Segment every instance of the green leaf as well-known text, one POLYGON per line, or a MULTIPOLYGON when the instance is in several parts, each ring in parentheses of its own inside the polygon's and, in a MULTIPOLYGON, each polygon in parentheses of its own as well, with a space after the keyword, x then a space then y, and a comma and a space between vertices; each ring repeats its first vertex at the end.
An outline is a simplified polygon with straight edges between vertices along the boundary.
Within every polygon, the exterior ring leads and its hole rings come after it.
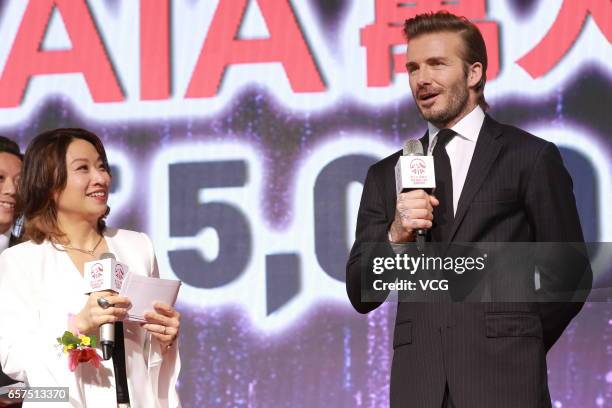
POLYGON ((77 345, 80 343, 80 339, 70 332, 69 331, 65 331, 61 339, 61 344, 66 345, 64 346, 73 345, 71 344, 77 345))
POLYGON ((88 336, 90 337, 90 344, 91 342, 90 346, 93 348, 95 348, 97 343, 97 339, 95 335, 88 336))

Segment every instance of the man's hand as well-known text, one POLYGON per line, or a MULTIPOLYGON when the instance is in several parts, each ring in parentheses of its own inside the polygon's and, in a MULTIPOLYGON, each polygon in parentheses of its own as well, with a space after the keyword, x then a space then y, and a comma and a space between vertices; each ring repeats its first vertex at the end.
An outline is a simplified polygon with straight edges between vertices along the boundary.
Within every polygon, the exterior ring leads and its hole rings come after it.
POLYGON ((424 190, 419 189, 403 193, 400 193, 397 199, 396 206, 395 217, 389 231, 389 238, 392 243, 411 242, 415 240, 415 231, 421 229, 429 229, 432 227, 433 215, 433 207, 439 205, 437 198, 432 195, 427 194, 424 190))

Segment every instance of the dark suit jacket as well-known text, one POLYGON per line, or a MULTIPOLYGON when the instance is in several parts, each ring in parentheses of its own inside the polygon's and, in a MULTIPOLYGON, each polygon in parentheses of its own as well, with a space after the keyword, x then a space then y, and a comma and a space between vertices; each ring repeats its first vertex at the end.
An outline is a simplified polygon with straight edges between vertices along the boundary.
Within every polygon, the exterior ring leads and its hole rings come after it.
MULTIPOLYGON (((9 377, 5 374, 3 372, 0 366, 0 387, 1 387, 17 383, 18 382, 14 380, 9 377)), ((16 245, 20 242, 20 238, 17 237, 13 235, 11 235, 9 241, 9 247, 16 245)))
MULTIPOLYGON (((446 383, 456 407, 537 408, 550 406, 545 355, 581 307, 582 303, 415 303, 399 302, 393 343, 394 351, 391 376, 391 407, 440 408, 446 383)), ((572 189, 572 182, 555 145, 514 127, 498 123, 487 115, 479 135, 451 230, 450 240, 456 242, 522 242, 549 241, 582 242, 583 238, 572 189)), ((373 165, 368 171, 360 204, 355 241, 347 264, 346 287, 352 305, 361 313, 367 313, 381 304, 363 302, 361 296, 361 267, 365 242, 388 242, 388 230, 394 218, 396 201, 394 167, 401 152, 397 152, 373 165)))

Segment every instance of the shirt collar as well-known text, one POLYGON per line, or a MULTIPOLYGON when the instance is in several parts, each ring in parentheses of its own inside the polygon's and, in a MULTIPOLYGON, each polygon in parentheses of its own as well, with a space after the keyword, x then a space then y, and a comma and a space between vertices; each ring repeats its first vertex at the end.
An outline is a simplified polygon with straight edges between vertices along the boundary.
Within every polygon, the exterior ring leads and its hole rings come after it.
POLYGON ((8 247, 10 239, 12 228, 9 228, 5 233, 1 233, 0 236, 0 252, 1 252, 8 247))
MULTIPOLYGON (((471 141, 475 143, 485 118, 485 114, 481 107, 478 104, 474 109, 453 126, 450 128, 463 138, 471 141)), ((441 130, 429 122, 428 123, 429 144, 431 145, 431 141, 436 135, 441 130)))

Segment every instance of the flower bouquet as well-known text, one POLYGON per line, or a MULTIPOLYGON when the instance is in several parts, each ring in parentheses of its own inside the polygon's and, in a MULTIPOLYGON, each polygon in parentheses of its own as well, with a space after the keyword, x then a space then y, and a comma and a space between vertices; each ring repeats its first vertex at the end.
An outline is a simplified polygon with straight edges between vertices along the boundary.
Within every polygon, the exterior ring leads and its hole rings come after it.
POLYGON ((78 364, 88 362, 96 368, 100 368, 101 359, 96 350, 96 336, 88 336, 80 334, 76 335, 69 331, 65 331, 63 335, 57 338, 58 343, 63 347, 63 352, 68 354, 68 364, 71 371, 75 370, 78 364))

